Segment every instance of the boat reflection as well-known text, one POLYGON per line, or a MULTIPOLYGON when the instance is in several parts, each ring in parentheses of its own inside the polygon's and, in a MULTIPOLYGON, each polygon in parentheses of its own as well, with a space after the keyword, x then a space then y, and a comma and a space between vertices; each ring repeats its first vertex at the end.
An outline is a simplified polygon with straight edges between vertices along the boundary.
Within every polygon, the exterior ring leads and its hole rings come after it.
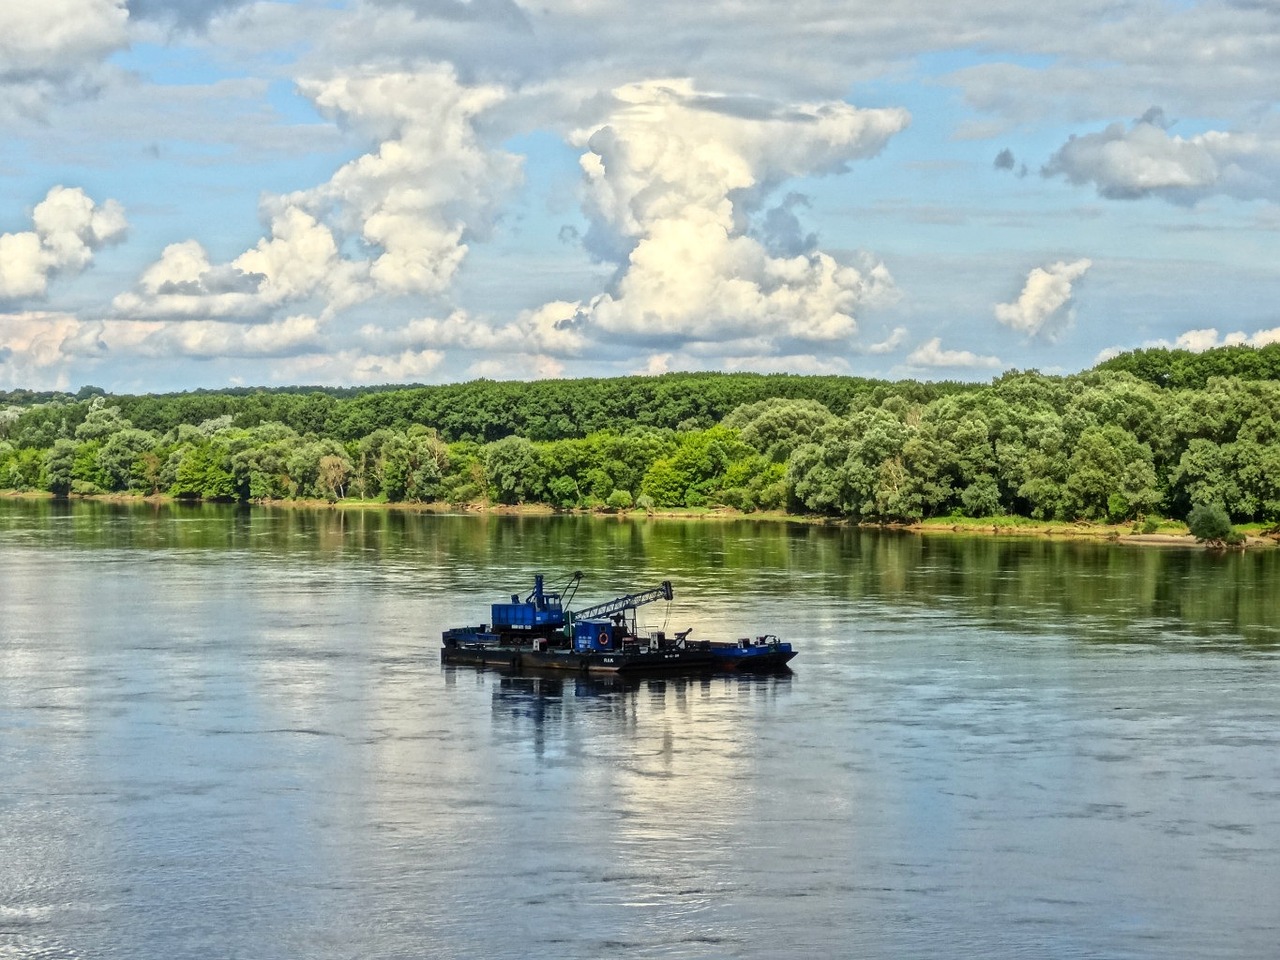
POLYGON ((572 737, 641 733, 641 721, 654 722, 675 718, 710 721, 720 716, 729 706, 745 699, 770 698, 789 693, 794 674, 789 670, 760 675, 733 673, 709 674, 685 677, 633 678, 610 676, 565 676, 561 673, 509 675, 486 671, 492 690, 492 713, 505 734, 530 735, 540 745, 548 737, 572 737))

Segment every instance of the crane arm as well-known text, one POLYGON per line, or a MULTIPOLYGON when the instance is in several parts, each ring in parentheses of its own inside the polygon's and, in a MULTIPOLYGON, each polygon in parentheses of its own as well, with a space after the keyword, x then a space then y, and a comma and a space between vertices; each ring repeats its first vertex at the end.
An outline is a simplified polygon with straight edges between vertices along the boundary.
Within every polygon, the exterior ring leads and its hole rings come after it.
POLYGON ((663 581, 661 585, 655 588, 619 598, 574 612, 573 619, 577 620, 607 617, 657 600, 673 600, 674 592, 670 581, 663 581))

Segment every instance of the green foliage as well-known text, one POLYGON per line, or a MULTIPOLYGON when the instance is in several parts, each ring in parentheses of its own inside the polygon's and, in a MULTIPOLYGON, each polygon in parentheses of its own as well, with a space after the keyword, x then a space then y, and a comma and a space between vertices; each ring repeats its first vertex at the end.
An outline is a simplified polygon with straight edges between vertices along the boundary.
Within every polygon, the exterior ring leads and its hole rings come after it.
POLYGON ((1082 432, 1068 466, 1067 489, 1073 509, 1079 516, 1092 519, 1124 520, 1143 513, 1159 505, 1160 495, 1150 448, 1120 426, 1111 424, 1105 426, 1090 426, 1082 432))
POLYGON ((722 421, 722 425, 737 430, 743 441, 753 447, 773 463, 785 463, 793 451, 804 443, 811 441, 817 432, 836 418, 826 406, 816 400, 771 398, 737 407, 722 421))
POLYGON ((533 443, 525 438, 512 436, 488 445, 485 451, 484 462, 492 495, 499 503, 512 504, 535 501, 542 492, 543 478, 543 469, 538 452, 533 443))
POLYGON ((621 489, 614 489, 606 499, 607 506, 613 509, 622 510, 629 509, 633 504, 633 498, 629 491, 621 489))
POLYGON ((1245 346, 1228 346, 1195 353, 1185 350, 1158 348, 1139 350, 1117 356, 1100 364, 1097 369, 1127 372, 1158 387, 1177 389, 1204 389, 1213 377, 1231 377, 1243 380, 1280 381, 1280 342, 1257 348, 1245 346))
POLYGON ((962 491, 961 498, 965 513, 969 516, 975 518, 996 516, 1002 512, 998 484, 995 478, 989 475, 983 475, 976 479, 962 491))
POLYGON ((1226 542, 1233 532, 1230 518, 1225 509, 1219 504, 1199 504, 1192 509, 1186 520, 1189 531, 1198 541, 1219 541, 1226 542))
POLYGON ((47 489, 57 497, 66 497, 71 491, 75 461, 76 445, 70 439, 60 439, 54 442, 46 458, 45 468, 47 489))
POLYGON ((97 452, 98 481, 104 489, 110 491, 134 491, 150 493, 156 489, 155 474, 156 458, 146 456, 153 451, 157 444, 157 439, 153 434, 130 427, 125 427, 106 436, 97 452))
POLYGON ((650 498, 660 507, 705 506, 716 492, 733 482, 725 483, 727 474, 734 463, 752 456, 754 452, 741 439, 736 431, 721 425, 704 431, 695 431, 679 434, 671 454, 655 460, 646 473, 641 485, 641 493, 650 498))
POLYGON ((726 505, 740 510, 791 509, 871 521, 909 521, 941 516, 1015 515, 1042 520, 1132 520, 1156 512, 1183 517, 1196 503, 1221 503, 1238 522, 1280 522, 1280 381, 1271 379, 1280 349, 1232 348, 1203 354, 1139 351, 1070 378, 1010 370, 987 386, 745 374, 697 374, 525 383, 479 381, 438 387, 203 391, 144 397, 106 396, 96 387, 73 393, 0 392, 0 487, 68 492, 166 491, 180 497, 241 500, 287 498, 545 502, 561 508, 601 506, 633 493, 646 508, 726 505))
POLYGON ((207 439, 202 442, 183 446, 170 455, 173 477, 169 490, 170 495, 180 499, 227 500, 238 499, 230 454, 224 446, 207 439))

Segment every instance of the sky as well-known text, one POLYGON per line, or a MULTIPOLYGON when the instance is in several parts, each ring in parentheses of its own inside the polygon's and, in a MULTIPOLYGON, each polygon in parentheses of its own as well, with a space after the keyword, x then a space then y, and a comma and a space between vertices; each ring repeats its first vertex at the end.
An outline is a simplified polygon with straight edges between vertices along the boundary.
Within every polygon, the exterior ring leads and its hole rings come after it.
POLYGON ((590 0, 4 0, 0 5, 0 389, 74 390, 92 384, 120 394, 241 386, 433 383, 723 370, 986 381, 1010 369, 1072 374, 1120 351, 1157 345, 1196 349, 1280 339, 1280 0, 1094 2, 823 0, 701 2, 590 0))

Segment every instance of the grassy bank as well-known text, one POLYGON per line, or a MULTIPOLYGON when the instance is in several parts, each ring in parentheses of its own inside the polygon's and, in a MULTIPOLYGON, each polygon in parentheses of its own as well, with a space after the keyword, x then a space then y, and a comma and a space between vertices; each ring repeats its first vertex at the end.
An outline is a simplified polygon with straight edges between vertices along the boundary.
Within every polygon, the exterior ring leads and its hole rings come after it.
MULTIPOLYGON (((773 511, 742 512, 728 507, 597 509, 561 510, 545 504, 519 504, 423 502, 394 502, 349 498, 337 500, 308 499, 255 501, 251 505, 263 509, 386 510, 455 515, 535 516, 573 515, 598 517, 602 519, 653 519, 723 521, 740 520, 834 526, 861 526, 871 529, 889 529, 928 535, 1001 536, 1061 539, 1101 540, 1134 545, 1199 547, 1184 522, 1162 519, 1154 523, 1103 523, 1084 521, 1050 521, 1014 516, 933 518, 910 524, 859 524, 838 518, 773 511)), ((1280 532, 1266 524, 1240 524, 1234 528, 1246 537, 1246 547, 1280 546, 1280 532)), ((107 495, 74 495, 69 499, 119 503, 181 503, 168 495, 111 494, 107 495)), ((0 491, 0 496, 16 499, 52 499, 52 493, 0 491)))

